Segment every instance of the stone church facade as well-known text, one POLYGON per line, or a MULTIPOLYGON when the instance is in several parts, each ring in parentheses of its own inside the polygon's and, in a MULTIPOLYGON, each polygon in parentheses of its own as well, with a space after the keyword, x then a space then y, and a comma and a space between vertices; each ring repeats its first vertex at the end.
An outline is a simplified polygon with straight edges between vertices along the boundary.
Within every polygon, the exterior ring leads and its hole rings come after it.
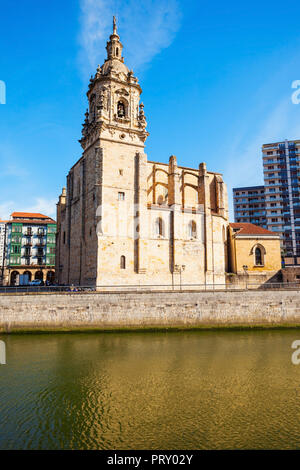
POLYGON ((67 177, 67 186, 60 195, 57 207, 57 233, 56 270, 57 281, 62 284, 102 286, 115 285, 178 285, 181 279, 182 284, 200 284, 225 283, 225 274, 227 263, 228 204, 226 187, 220 174, 207 170, 204 162, 197 169, 179 166, 175 156, 171 156, 168 164, 148 160, 143 147, 148 136, 143 103, 139 102, 142 91, 137 79, 124 63, 121 44, 114 19, 113 33, 107 44, 107 59, 91 78, 87 94, 89 107, 86 113, 80 142, 83 149, 82 156, 71 169, 67 177))

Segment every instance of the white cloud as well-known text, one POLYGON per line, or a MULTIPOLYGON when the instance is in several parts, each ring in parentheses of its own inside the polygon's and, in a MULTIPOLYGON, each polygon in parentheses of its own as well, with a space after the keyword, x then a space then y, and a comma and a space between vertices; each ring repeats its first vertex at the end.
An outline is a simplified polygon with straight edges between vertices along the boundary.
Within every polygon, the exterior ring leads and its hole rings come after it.
POLYGON ((81 28, 79 38, 81 48, 79 60, 85 81, 87 76, 94 72, 98 63, 103 63, 105 58, 105 45, 112 31, 112 16, 117 15, 118 30, 121 40, 124 45, 124 55, 126 64, 135 70, 150 62, 155 55, 171 44, 180 25, 180 12, 178 0, 114 0, 109 2, 104 0, 80 0, 81 12, 81 28))
POLYGON ((26 212, 41 213, 48 216, 55 218, 56 214, 56 206, 57 200, 55 199, 50 200, 43 198, 36 198, 32 204, 23 203, 19 201, 7 201, 1 204, 0 205, 0 220, 7 220, 10 218, 10 214, 15 211, 22 212, 26 212))
POLYGON ((14 202, 12 201, 7 201, 1 204, 0 205, 0 220, 7 220, 10 218, 10 214, 13 212, 14 208, 14 202))

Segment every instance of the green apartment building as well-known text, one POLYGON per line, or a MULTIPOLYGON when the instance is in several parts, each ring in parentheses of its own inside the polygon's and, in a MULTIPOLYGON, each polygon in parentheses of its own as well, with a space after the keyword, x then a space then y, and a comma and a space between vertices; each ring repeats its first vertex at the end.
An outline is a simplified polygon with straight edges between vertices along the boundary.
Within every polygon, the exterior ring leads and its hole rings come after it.
POLYGON ((11 214, 11 219, 6 222, 6 236, 3 260, 4 265, 3 270, 4 274, 3 279, 3 284, 8 285, 13 285, 26 284, 35 279, 41 280, 45 283, 52 284, 55 278, 56 221, 45 215, 38 213, 15 212, 11 214))

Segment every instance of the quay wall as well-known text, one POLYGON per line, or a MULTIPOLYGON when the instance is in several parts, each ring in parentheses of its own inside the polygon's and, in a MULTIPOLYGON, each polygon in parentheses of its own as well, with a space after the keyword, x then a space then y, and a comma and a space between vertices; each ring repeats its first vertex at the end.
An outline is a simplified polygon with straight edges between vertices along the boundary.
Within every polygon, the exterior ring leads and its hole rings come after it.
POLYGON ((29 331, 52 331, 130 329, 171 328, 253 327, 300 326, 300 291, 255 291, 216 292, 125 292, 40 294, 0 294, 0 332, 29 331))

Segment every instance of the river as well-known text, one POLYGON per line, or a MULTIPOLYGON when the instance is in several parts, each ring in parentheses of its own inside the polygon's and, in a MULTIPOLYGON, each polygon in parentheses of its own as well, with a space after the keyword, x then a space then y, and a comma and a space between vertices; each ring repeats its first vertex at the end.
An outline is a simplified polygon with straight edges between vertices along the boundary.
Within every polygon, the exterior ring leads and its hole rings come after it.
POLYGON ((2 335, 0 339, 6 342, 7 364, 0 367, 0 449, 280 449, 300 449, 300 367, 291 363, 291 343, 300 337, 300 330, 230 331, 216 331, 129 333, 98 333, 2 335))

